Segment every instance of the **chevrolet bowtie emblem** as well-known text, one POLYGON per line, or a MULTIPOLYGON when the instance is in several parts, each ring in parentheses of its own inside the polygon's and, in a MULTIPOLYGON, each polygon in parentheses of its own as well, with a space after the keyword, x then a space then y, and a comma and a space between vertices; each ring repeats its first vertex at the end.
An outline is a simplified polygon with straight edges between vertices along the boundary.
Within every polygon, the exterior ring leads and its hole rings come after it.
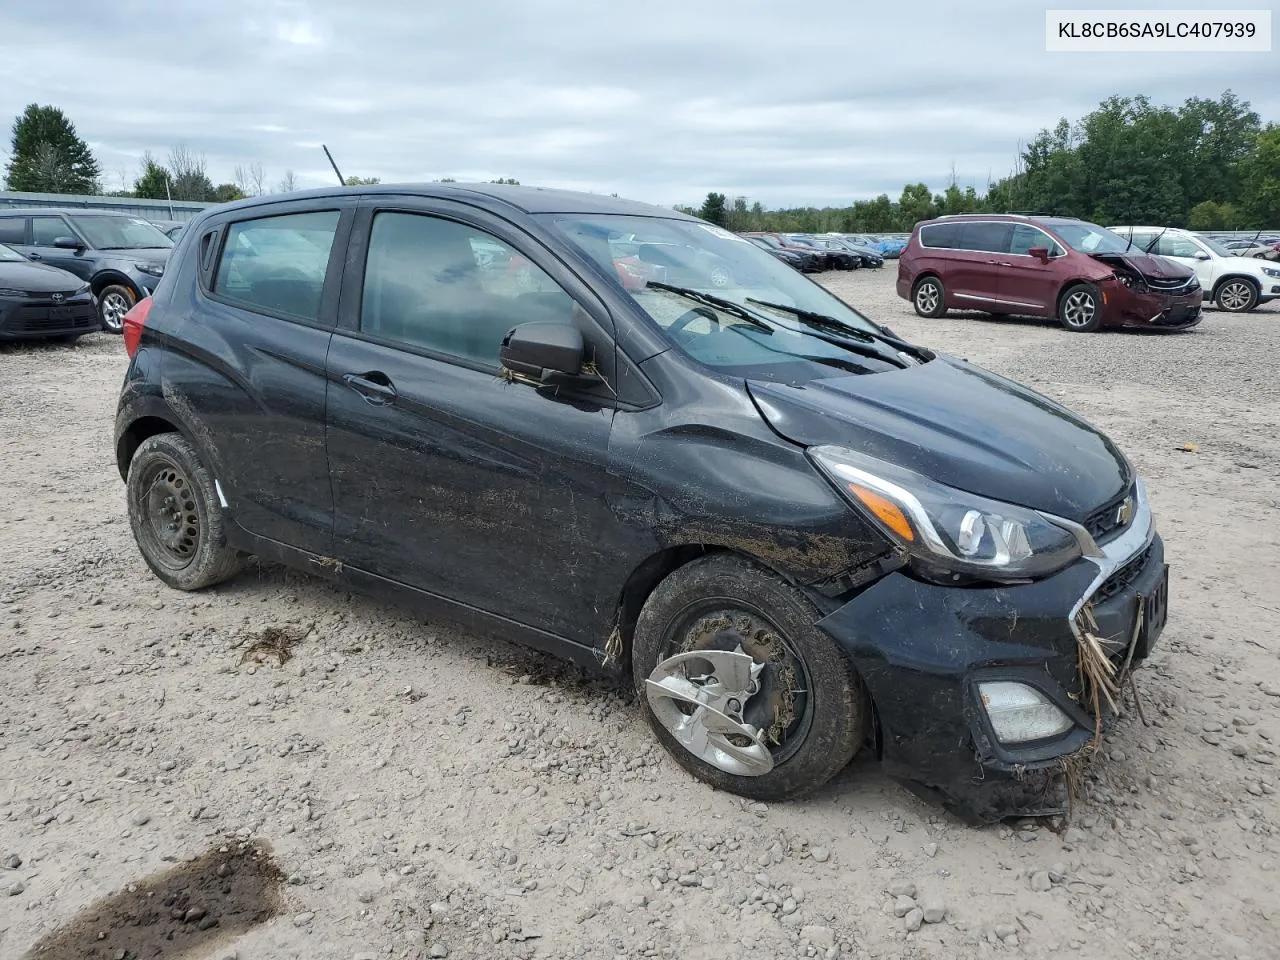
POLYGON ((1125 498, 1118 508, 1116 514, 1116 524, 1120 527, 1127 526, 1132 519, 1134 508, 1133 496, 1125 498))

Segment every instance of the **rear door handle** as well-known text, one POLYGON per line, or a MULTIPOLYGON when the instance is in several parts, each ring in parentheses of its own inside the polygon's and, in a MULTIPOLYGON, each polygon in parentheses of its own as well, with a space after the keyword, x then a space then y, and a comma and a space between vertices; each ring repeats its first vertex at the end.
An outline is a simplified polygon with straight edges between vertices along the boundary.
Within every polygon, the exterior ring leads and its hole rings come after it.
POLYGON ((387 376, 379 371, 371 371, 363 373, 345 373, 342 378, 345 383, 359 394, 368 402, 379 405, 393 403, 398 395, 393 384, 387 376))

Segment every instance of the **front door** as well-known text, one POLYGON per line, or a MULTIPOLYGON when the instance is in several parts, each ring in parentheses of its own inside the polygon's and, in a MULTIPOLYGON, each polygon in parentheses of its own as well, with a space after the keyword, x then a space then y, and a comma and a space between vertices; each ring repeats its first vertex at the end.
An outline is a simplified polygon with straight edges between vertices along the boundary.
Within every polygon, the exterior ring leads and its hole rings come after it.
POLYGON ((80 250, 56 247, 54 242, 60 238, 80 239, 62 215, 32 216, 31 246, 26 251, 28 257, 32 260, 70 272, 87 281, 92 274, 92 260, 86 257, 84 249, 80 250))
POLYGON ((328 453, 335 505, 335 555, 340 561, 387 578, 586 645, 597 645, 607 632, 615 598, 598 603, 594 587, 614 519, 607 506, 605 457, 615 407, 608 391, 539 388, 501 378, 498 357, 501 341, 512 326, 537 320, 578 324, 598 360, 613 356, 612 325, 604 308, 579 280, 528 235, 498 218, 449 202, 378 197, 362 209, 348 261, 341 320, 328 357, 328 453))
POLYGON ((999 278, 997 295, 1010 312, 1025 312, 1037 315, 1052 316, 1056 311, 1055 297, 1061 280, 1054 268, 1053 258, 1061 256, 1065 252, 1057 242, 1035 226, 1020 223, 1013 226, 1008 255, 1000 257, 1003 264, 999 278), (1049 251, 1050 261, 1046 262, 1030 254, 1030 249, 1043 248, 1049 251))

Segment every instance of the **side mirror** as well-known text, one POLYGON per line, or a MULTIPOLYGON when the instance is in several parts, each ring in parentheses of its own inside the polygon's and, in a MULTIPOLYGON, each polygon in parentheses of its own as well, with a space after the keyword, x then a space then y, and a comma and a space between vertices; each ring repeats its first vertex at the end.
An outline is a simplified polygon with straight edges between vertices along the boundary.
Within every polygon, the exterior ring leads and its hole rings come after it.
POLYGON ((1201 261, 1207 261, 1211 259, 1210 254, 1200 249, 1195 255, 1195 259, 1201 261))
POLYGON ((1039 260, 1043 263, 1047 263, 1049 259, 1049 248, 1041 246, 1030 247, 1027 254, 1039 260))
POLYGON ((61 249, 65 249, 80 250, 84 249, 84 244, 79 240, 75 238, 67 236, 63 236, 54 238, 53 247, 61 249))
POLYGON ((579 328, 573 324, 553 322, 529 322, 513 328, 504 339, 500 351, 500 362, 503 369, 516 376, 542 382, 556 375, 571 377, 581 376, 585 349, 584 339, 579 328))

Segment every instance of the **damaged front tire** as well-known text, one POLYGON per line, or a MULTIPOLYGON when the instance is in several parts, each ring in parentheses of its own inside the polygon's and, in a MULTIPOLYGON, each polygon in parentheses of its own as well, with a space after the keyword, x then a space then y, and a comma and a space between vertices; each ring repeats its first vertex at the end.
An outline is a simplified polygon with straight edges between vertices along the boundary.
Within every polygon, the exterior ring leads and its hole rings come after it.
POLYGON ((758 800, 775 801, 807 793, 822 785, 849 762, 863 742, 867 709, 863 685, 835 643, 814 625, 821 615, 801 591, 745 558, 718 553, 673 571, 650 595, 638 617, 632 647, 632 673, 645 719, 674 759, 691 774, 714 787, 758 800))

